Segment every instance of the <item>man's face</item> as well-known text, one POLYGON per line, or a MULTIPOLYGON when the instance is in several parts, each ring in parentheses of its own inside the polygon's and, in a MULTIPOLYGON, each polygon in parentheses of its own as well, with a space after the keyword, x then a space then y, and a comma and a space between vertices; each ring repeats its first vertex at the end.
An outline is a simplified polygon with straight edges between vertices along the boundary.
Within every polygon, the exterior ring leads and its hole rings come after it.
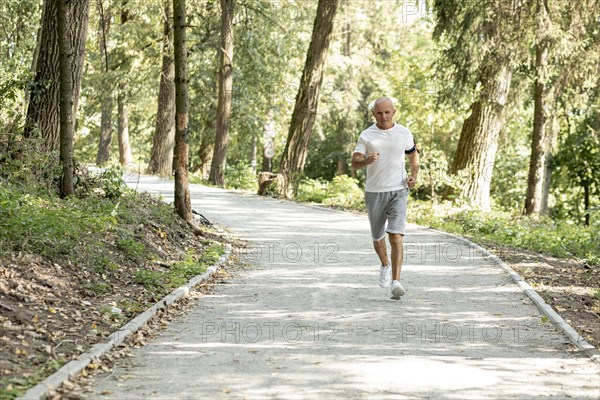
POLYGON ((377 124, 380 129, 390 129, 393 125, 393 119, 395 112, 393 105, 389 102, 384 101, 376 104, 375 105, 372 112, 377 124))

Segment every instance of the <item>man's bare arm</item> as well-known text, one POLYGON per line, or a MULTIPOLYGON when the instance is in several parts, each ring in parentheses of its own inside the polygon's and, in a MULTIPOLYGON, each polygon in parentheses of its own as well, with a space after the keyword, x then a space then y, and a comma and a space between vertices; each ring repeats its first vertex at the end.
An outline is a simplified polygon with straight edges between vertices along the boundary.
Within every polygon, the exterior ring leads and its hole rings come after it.
POLYGON ((351 164, 352 168, 356 170, 363 168, 372 163, 377 161, 379 157, 379 153, 371 152, 366 157, 363 153, 356 152, 352 154, 351 164))
POLYGON ((418 178, 419 166, 419 152, 415 151, 407 156, 409 163, 410 175, 407 180, 407 185, 412 189, 416 184, 418 178))

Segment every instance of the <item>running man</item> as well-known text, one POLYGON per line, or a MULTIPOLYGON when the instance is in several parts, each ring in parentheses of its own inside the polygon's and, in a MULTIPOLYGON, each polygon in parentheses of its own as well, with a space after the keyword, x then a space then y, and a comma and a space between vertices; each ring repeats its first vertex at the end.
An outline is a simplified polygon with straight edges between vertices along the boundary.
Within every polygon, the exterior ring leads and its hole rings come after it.
POLYGON ((400 282, 400 276, 403 260, 403 239, 405 227, 408 193, 416 185, 419 167, 419 153, 416 147, 413 136, 407 128, 394 122, 395 109, 392 100, 385 96, 374 101, 372 113, 377 122, 361 133, 352 156, 352 168, 356 169, 367 168, 365 200, 375 251, 381 261, 379 285, 385 287, 391 286, 391 298, 397 300, 406 292, 400 282), (385 237, 388 233, 391 247, 391 269, 387 251, 385 237), (410 174, 408 177, 405 165, 405 154, 409 159, 410 174))

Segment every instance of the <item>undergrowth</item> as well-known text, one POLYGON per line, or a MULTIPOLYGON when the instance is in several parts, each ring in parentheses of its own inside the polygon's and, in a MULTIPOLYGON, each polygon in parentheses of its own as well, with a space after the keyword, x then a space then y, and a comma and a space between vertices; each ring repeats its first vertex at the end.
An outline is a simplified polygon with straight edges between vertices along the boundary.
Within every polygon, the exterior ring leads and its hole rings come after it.
MULTIPOLYGON (((432 227, 437 229, 470 237, 476 240, 487 240, 503 245, 535 251, 562 258, 577 258, 591 265, 600 265, 600 217, 593 218, 589 227, 574 224, 567 221, 555 221, 547 217, 535 218, 504 211, 484 211, 456 206, 450 202, 443 202, 435 205, 431 202, 411 199, 407 217, 409 222, 432 227)), ((327 205, 357 211, 364 211, 364 195, 356 180, 346 176, 337 176, 331 183, 323 180, 305 179, 298 186, 297 201, 327 205)))

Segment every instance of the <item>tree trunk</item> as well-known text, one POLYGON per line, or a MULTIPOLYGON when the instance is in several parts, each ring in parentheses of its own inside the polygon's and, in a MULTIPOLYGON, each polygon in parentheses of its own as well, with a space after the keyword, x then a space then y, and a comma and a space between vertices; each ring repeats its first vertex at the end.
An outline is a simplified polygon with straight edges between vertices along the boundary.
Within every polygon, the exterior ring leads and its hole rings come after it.
POLYGON ((257 163, 257 154, 258 138, 256 133, 255 132, 252 136, 251 145, 251 150, 250 154, 251 164, 252 168, 255 168, 257 163))
MULTIPOLYGON (((58 5, 56 1, 45 0, 43 5, 42 18, 32 65, 32 71, 34 75, 33 88, 27 96, 29 100, 26 122, 23 133, 24 137, 30 137, 37 136, 42 138, 47 149, 51 151, 59 149, 60 143, 59 133, 60 129, 59 102, 59 61, 57 15, 58 5)), ((80 0, 68 2, 68 25, 71 50, 73 54, 72 66, 70 72, 73 85, 73 101, 72 122, 74 127, 81 86, 89 13, 89 0, 80 0)))
POLYGON ((460 175, 461 179, 459 183, 460 195, 472 205, 486 210, 490 210, 490 184, 498 143, 499 134, 505 119, 504 112, 508 97, 512 75, 511 71, 505 66, 498 66, 496 73, 482 74, 482 82, 483 90, 478 99, 471 106, 471 115, 464 121, 457 149, 450 173, 460 175))
POLYGON ((161 176, 171 176, 173 165, 173 152, 175 137, 175 97, 174 74, 173 49, 173 27, 172 4, 167 0, 164 9, 165 20, 163 38, 163 51, 162 68, 158 99, 158 106, 155 133, 151 156, 147 171, 148 174, 157 174, 161 176))
POLYGON ((59 56, 59 63, 60 123, 60 160, 62 168, 61 186, 60 193, 62 198, 74 194, 73 177, 74 173, 73 156, 73 123, 72 119, 73 111, 73 78, 71 74, 73 53, 71 51, 70 40, 69 19, 68 15, 69 9, 68 4, 71 0, 59 0, 57 10, 58 21, 57 21, 59 56))
POLYGON ((214 151, 214 141, 215 135, 213 134, 215 126, 213 118, 209 121, 207 121, 207 125, 203 135, 202 136, 201 144, 199 152, 200 168, 202 179, 208 180, 210 175, 214 151))
POLYGON ((108 162, 110 157, 110 146, 112 138, 112 116, 113 106, 112 79, 109 75, 110 71, 109 64, 109 52, 108 47, 110 28, 110 10, 104 10, 102 1, 98 1, 99 15, 99 45, 101 56, 101 60, 104 67, 103 86, 104 88, 101 103, 101 125, 100 138, 96 161, 96 165, 101 166, 108 162))
POLYGON ((233 27, 234 11, 236 0, 221 0, 221 37, 219 61, 220 65, 219 76, 219 96, 217 112, 215 141, 214 150, 209 179, 210 182, 216 185, 224 186, 225 170, 228 142, 229 125, 231 113, 232 90, 233 84, 233 27))
POLYGON ((119 152, 119 163, 124 166, 133 162, 132 150, 130 145, 128 125, 128 112, 127 103, 128 97, 127 97, 125 84, 121 81, 118 97, 118 130, 119 152))
POLYGON ((308 151, 308 147, 317 111, 319 93, 322 82, 328 47, 331 40, 334 20, 338 9, 340 0, 319 0, 316 16, 314 22, 313 30, 299 89, 296 98, 285 149, 282 156, 280 172, 283 176, 283 193, 279 194, 288 197, 292 197, 292 181, 303 172, 308 151))
POLYGON ((547 158, 548 141, 551 137, 550 132, 551 127, 549 119, 555 108, 555 102, 554 89, 549 82, 549 71, 548 58, 550 46, 550 41, 546 36, 550 28, 544 5, 538 0, 537 5, 537 33, 544 37, 538 38, 536 46, 535 76, 534 87, 534 115, 530 162, 524 212, 528 215, 535 214, 541 214, 544 201, 544 187, 547 158))
MULTIPOLYGON (((128 85, 126 77, 129 69, 129 62, 124 55, 125 59, 121 62, 121 74, 118 86, 118 97, 117 101, 118 105, 118 133, 119 155, 119 163, 124 166, 128 164, 132 163, 133 159, 129 136, 128 121, 128 110, 127 103, 129 99, 128 92, 128 85)), ((128 20, 128 10, 127 6, 128 0, 121 0, 121 26, 125 25, 128 20)))
POLYGON ((193 221, 188 178, 188 155, 189 147, 188 143, 189 139, 188 124, 188 87, 187 64, 186 31, 186 4, 185 0, 173 0, 174 28, 174 49, 176 121, 176 128, 174 158, 175 182, 175 197, 174 202, 176 211, 181 218, 190 223, 193 221))
POLYGON ((588 183, 584 183, 583 187, 584 189, 584 210, 585 226, 589 228, 590 222, 590 186, 588 183))
POLYGON ((548 201, 552 179, 553 162, 554 152, 560 127, 556 113, 551 116, 551 123, 549 140, 547 141, 545 150, 546 154, 544 181, 542 191, 542 199, 541 214, 548 214, 548 201))

